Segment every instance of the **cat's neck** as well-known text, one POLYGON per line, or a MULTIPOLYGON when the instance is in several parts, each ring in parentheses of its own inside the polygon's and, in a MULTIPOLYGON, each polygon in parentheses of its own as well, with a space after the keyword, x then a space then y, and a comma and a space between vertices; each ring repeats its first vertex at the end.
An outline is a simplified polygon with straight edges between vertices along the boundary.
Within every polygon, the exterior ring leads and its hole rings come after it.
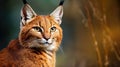
POLYGON ((56 58, 56 52, 55 51, 48 51, 46 50, 45 52, 44 50, 40 50, 40 49, 39 50, 36 50, 36 49, 32 49, 31 52, 30 52, 32 56, 36 57, 33 59, 38 60, 39 59, 40 62, 43 62, 45 64, 45 66, 43 65, 43 67, 55 67, 55 62, 57 61, 55 59, 56 58), (46 66, 47 65, 47 66, 46 66))
MULTIPOLYGON (((10 50, 13 54, 14 51, 14 53, 19 55, 20 56, 22 57, 20 58, 26 58, 31 59, 27 61, 25 60, 27 62, 34 62, 33 66, 34 65, 36 66, 39 65, 43 65, 40 67, 55 67, 55 65, 56 59, 55 61, 56 55, 56 51, 49 51, 45 50, 47 51, 34 48, 33 49, 27 48, 25 48, 20 45, 19 44, 19 40, 17 39, 12 41, 11 41, 8 47, 9 48, 9 52, 10 50)), ((24 62, 24 59, 23 60, 24 62)))
MULTIPOLYGON (((45 61, 42 62, 45 62, 46 63, 46 65, 49 65, 47 67, 55 67, 55 62, 56 62, 56 53, 55 52, 50 52, 50 51, 43 51, 43 52, 41 52, 40 57, 43 58, 45 61), (45 61, 46 61, 46 62, 45 61)), ((41 61, 42 61, 42 60, 41 61)), ((44 67, 44 66, 43 66, 44 67)))

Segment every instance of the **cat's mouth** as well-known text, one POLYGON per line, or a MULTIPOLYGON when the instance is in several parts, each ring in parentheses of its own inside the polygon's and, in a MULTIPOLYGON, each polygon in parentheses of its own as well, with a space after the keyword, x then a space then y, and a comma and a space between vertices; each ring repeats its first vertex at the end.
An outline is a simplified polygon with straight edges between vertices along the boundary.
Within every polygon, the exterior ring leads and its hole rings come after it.
POLYGON ((52 44, 53 44, 54 39, 53 41, 53 39, 49 39, 47 40, 43 38, 41 39, 40 40, 39 38, 38 43, 44 46, 48 46, 52 44))
POLYGON ((47 49, 48 50, 52 50, 56 48, 54 39, 44 40, 46 39, 40 39, 39 41, 39 45, 42 47, 47 49))
POLYGON ((47 40, 43 38, 41 39, 36 39, 31 42, 29 42, 29 47, 34 48, 42 48, 48 50, 52 50, 56 49, 56 45, 54 44, 56 44, 55 39, 51 39, 53 38, 47 40))
POLYGON ((53 38, 47 40, 43 38, 41 39, 36 39, 31 42, 29 42, 29 47, 34 48, 40 48, 48 50, 52 50, 56 49, 56 44, 55 39, 51 39, 53 38))
POLYGON ((45 45, 51 45, 53 43, 50 43, 46 41, 46 42, 43 43, 39 42, 40 44, 45 45))

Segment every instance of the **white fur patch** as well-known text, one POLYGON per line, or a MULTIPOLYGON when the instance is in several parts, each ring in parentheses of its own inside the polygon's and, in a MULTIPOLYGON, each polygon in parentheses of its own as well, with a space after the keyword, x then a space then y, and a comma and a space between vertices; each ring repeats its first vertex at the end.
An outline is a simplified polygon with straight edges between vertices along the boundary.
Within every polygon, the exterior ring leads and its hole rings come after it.
POLYGON ((47 50, 54 50, 56 47, 56 43, 54 42, 49 46, 48 45, 47 50))
POLYGON ((29 43, 29 47, 42 47, 45 48, 46 50, 50 50, 50 51, 56 49, 57 46, 56 46, 56 42, 53 39, 50 39, 47 41, 43 37, 42 39, 37 39, 32 41, 31 43, 29 43), (47 43, 46 43, 47 42, 47 43))

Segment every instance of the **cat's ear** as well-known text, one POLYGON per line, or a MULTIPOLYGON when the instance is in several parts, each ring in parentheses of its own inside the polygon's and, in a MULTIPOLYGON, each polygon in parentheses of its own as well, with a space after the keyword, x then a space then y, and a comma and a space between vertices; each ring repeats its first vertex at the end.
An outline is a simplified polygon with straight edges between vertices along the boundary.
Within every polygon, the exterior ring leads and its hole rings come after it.
POLYGON ((56 23, 60 24, 62 23, 63 11, 63 6, 64 0, 60 0, 59 6, 53 11, 50 15, 54 17, 54 19, 58 22, 56 23))
POLYGON ((23 26, 28 23, 29 23, 29 19, 30 20, 37 15, 34 11, 30 6, 29 4, 25 4, 21 10, 21 26, 23 26))
POLYGON ((63 12, 63 6, 61 5, 57 7, 50 15, 54 17, 54 18, 58 23, 59 24, 63 23, 62 22, 63 12))

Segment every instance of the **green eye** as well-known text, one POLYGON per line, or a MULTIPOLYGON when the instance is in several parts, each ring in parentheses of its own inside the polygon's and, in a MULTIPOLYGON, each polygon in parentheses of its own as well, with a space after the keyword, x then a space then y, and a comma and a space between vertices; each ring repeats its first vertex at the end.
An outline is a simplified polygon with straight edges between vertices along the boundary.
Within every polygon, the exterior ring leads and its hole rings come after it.
POLYGON ((56 31, 56 27, 52 27, 51 30, 51 32, 55 32, 56 31))
POLYGON ((33 27, 33 29, 39 32, 43 32, 43 29, 40 27, 33 27))

